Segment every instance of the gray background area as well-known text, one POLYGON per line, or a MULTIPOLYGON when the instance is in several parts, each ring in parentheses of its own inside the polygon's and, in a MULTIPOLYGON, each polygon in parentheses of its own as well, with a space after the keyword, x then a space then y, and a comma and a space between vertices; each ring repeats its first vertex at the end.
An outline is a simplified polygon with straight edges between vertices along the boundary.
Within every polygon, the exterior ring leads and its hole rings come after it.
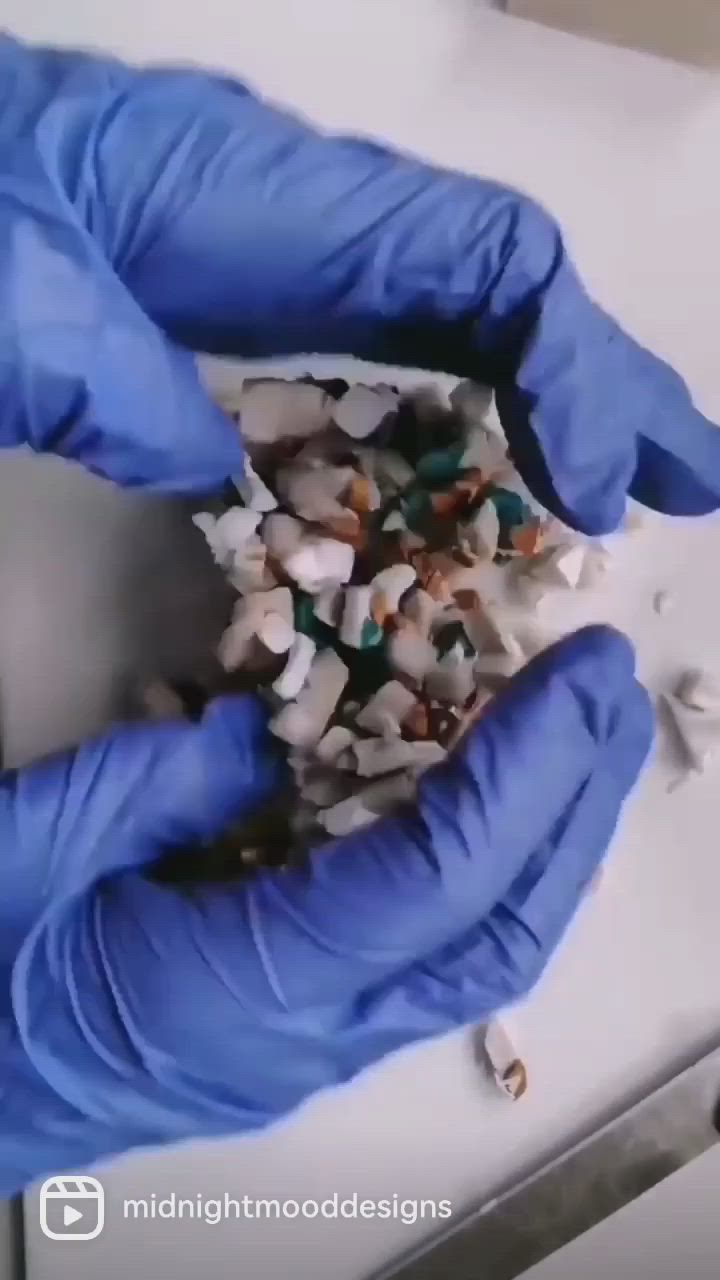
POLYGON ((0 593, 2 605, 0 636, 0 697, 5 764, 20 764, 40 753, 60 748, 100 729, 113 716, 132 713, 133 691, 154 674, 188 671, 213 642, 222 624, 226 595, 201 536, 190 521, 191 504, 125 493, 69 464, 53 459, 6 453, 0 459, 0 593))
POLYGON ((617 1214, 559 1252, 525 1273, 522 1280, 605 1280, 614 1276, 629 1280, 716 1280, 720 1272, 720 1216, 718 1212, 718 1196, 720 1189, 720 1149, 715 1147, 617 1214))

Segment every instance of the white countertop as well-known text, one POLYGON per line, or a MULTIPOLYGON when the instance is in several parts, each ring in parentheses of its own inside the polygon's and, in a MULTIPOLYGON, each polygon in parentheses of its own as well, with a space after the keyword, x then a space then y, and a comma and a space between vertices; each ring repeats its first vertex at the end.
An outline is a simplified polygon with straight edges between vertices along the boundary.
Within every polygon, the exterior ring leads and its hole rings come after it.
MULTIPOLYGON (((627 813, 602 890, 587 904, 545 980, 517 1021, 532 1088, 521 1105, 509 1105, 482 1079, 464 1035, 397 1057, 342 1093, 318 1100, 281 1129, 256 1139, 120 1161, 106 1179, 109 1223, 102 1237, 78 1250, 43 1240, 29 1219, 30 1276, 124 1277, 130 1256, 146 1275, 171 1264, 175 1280, 229 1274, 229 1259, 240 1273, 275 1280, 290 1273, 322 1280, 354 1280, 409 1246, 428 1225, 364 1221, 257 1223, 122 1223, 116 1214, 120 1198, 151 1194, 324 1197, 328 1194, 451 1198, 457 1207, 498 1187, 584 1132, 720 1036, 720 861, 716 777, 667 794, 668 772, 657 763, 648 771, 627 813)), ((720 80, 624 51, 595 46, 486 13, 472 0, 226 0, 209 0, 190 14, 159 0, 129 0, 106 10, 94 0, 58 0, 50 14, 3 0, 3 24, 37 38, 96 44, 139 57, 192 58, 231 68, 326 124, 376 133, 440 161, 513 181, 543 198, 562 221, 591 290, 638 336, 672 361, 689 381, 702 409, 720 421, 720 297, 718 139, 720 132, 720 80)), ((693 525, 652 520, 623 547, 616 572, 601 595, 569 602, 562 625, 592 617, 615 621, 637 641, 642 675, 657 689, 684 663, 720 661, 720 606, 712 556, 720 557, 720 528, 715 518, 693 525), (663 620, 652 611, 652 595, 660 587, 672 589, 678 606, 663 620)))

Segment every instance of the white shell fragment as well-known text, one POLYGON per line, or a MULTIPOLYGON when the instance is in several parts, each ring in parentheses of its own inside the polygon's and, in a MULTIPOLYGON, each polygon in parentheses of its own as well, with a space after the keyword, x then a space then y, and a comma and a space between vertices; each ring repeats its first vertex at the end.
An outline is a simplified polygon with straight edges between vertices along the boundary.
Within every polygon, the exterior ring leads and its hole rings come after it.
POLYGON ((288 753, 288 764, 295 778, 297 784, 300 789, 306 776, 312 765, 310 754, 298 749, 292 750, 288 753))
POLYGON ((360 777, 374 777, 407 767, 411 761, 411 748, 414 744, 409 743, 398 737, 379 737, 360 740, 354 744, 353 751, 356 762, 356 771, 360 777))
MULTIPOLYGON (((303 682, 303 686, 297 694, 289 694, 297 700, 281 710, 271 723, 272 732, 286 741, 306 749, 316 745, 320 740, 337 706, 349 674, 347 668, 338 655, 330 648, 312 657, 303 682)), ((277 680, 273 688, 279 693, 277 680)), ((310 640, 310 645, 315 649, 314 643, 310 640)))
POLYGON ((476 678, 495 678, 508 679, 522 666, 526 655, 519 645, 516 652, 493 652, 479 654, 473 665, 476 678))
POLYGON ((414 749, 408 765, 409 770, 416 776, 428 769, 440 763, 446 758, 447 752, 438 742, 432 740, 416 741, 409 744, 414 749))
MULTIPOLYGON (((221 638, 218 655, 225 670, 232 671, 237 669, 243 664, 250 652, 254 636, 258 635, 268 614, 275 614, 283 625, 290 628, 290 643, 294 635, 292 626, 293 610, 292 597, 288 588, 276 588, 271 591, 260 591, 249 593, 236 603, 231 623, 221 638)), ((274 636, 279 636, 277 629, 274 636)))
POLYGON ((203 511, 192 514, 192 523, 202 532, 209 544, 211 536, 214 531, 217 519, 212 513, 203 511))
POLYGON ((345 751, 355 743, 357 736, 348 727, 337 725, 327 731, 318 743, 315 752, 316 758, 326 765, 333 765, 345 751))
POLYGON ((399 492, 411 484, 414 479, 414 471, 408 462, 397 451, 386 449, 375 451, 373 462, 374 478, 379 485, 382 493, 391 494, 399 492))
POLYGON ((363 628, 366 622, 370 619, 371 609, 371 603, 373 591, 371 586, 348 587, 345 592, 343 613, 340 631, 340 637, 343 644, 356 648, 361 648, 363 628))
POLYGON ((671 592, 667 590, 662 589, 655 592, 653 599, 653 608, 655 613, 659 616, 666 616, 673 609, 675 601, 671 592))
POLYGON ((504 445, 501 438, 483 426, 475 426, 468 434, 465 452, 462 457, 462 467, 467 468, 478 468, 485 478, 491 478, 506 470, 507 462, 504 445))
POLYGON ((429 382, 419 384, 407 394, 407 398, 412 404, 415 416, 421 422, 431 422, 436 421, 439 415, 450 413, 452 409, 450 397, 444 387, 436 383, 429 382))
POLYGON ((480 660, 487 654, 500 654, 509 655, 520 663, 523 657, 521 647, 512 632, 507 621, 504 621, 500 612, 489 609, 478 597, 477 605, 464 613, 464 622, 467 633, 476 650, 480 660))
POLYGON ((349 544, 330 538, 305 537, 290 555, 284 558, 283 566, 287 574, 297 582, 301 589, 311 594, 317 594, 329 586, 342 584, 350 581, 354 560, 354 550, 349 544))
POLYGON ((317 593, 314 599, 314 612, 318 619, 327 625, 333 627, 337 626, 342 610, 343 592, 340 586, 329 586, 317 593))
POLYGON ((580 543, 564 548, 558 548, 553 554, 553 570, 563 584, 571 588, 577 588, 582 573, 587 549, 580 543))
POLYGON ((361 795, 356 794, 319 813, 318 820, 321 826, 331 835, 337 837, 346 835, 375 821, 378 815, 365 807, 361 795))
POLYGON ((413 621, 423 636, 427 637, 434 621, 442 612, 445 605, 434 599, 424 588, 418 587, 410 593, 403 605, 403 614, 413 621))
POLYGON ((416 781, 414 776, 409 772, 393 774, 372 782, 359 793, 362 797, 366 806, 376 815, 382 815, 391 810, 395 806, 412 798, 415 792, 416 781))
POLYGON ((272 612, 278 614, 289 624, 293 624, 294 612, 292 593, 288 587, 277 587, 269 591, 264 592, 258 596, 258 603, 262 605, 265 612, 272 612))
POLYGON ((275 510, 278 505, 277 499, 253 467, 250 459, 246 456, 244 475, 233 478, 235 486, 246 505, 253 510, 263 513, 275 510))
POLYGON ((254 632, 252 628, 236 623, 229 626, 221 638, 218 649, 218 657, 225 671, 231 672, 241 667, 247 658, 254 632))
POLYGON ((720 739, 720 716, 688 707, 672 695, 665 695, 665 702, 673 720, 684 749, 688 765, 695 772, 702 773, 706 770, 717 750, 720 739))
POLYGON ((411 565, 403 564, 397 564, 379 572, 372 580, 371 585, 374 595, 383 597, 389 613, 393 614, 398 611, 401 598, 416 580, 416 571, 411 565))
POLYGON ((294 628, 279 614, 270 611, 264 617, 257 632, 258 637, 268 650, 276 654, 286 653, 292 645, 295 637, 294 628))
POLYGON ((316 808, 323 809, 333 806, 348 798, 348 787, 339 773, 326 771, 310 780, 304 779, 302 786, 302 800, 316 808))
POLYGON ((398 681, 389 681, 380 688, 356 717, 357 726, 369 732, 383 734, 389 732, 399 735, 401 731, 401 725, 416 703, 415 695, 398 681))
POLYGON ((507 1029, 499 1019, 495 1019, 486 1026, 484 1042, 484 1049, 497 1086, 507 1096, 513 1100, 519 1100, 527 1091, 527 1074, 525 1065, 517 1052, 507 1029))
POLYGON ((296 698, 307 679, 316 649, 315 642, 309 637, 302 633, 296 633, 295 638, 289 652, 286 666, 272 685, 273 690, 281 699, 288 700, 296 698))
POLYGON ((676 696, 685 706, 702 711, 720 711, 720 684, 714 675, 706 670, 689 670, 681 677, 676 690, 676 696))
POLYGON ((313 385, 278 379, 246 380, 243 386, 239 404, 240 428, 243 439, 250 444, 274 444, 284 439, 307 438, 330 424, 334 402, 321 388, 313 385))
MULTIPOLYGON (((427 692, 431 698, 462 706, 474 691, 475 685, 475 675, 473 662, 465 657, 462 647, 456 646, 443 656, 426 678, 425 685, 427 692)), ((508 655, 498 655, 506 659, 508 655)))
POLYGON ((488 413, 491 407, 493 395, 491 388, 468 379, 459 382, 450 394, 450 404, 452 408, 459 412, 472 423, 481 423, 488 413))
POLYGON ((266 564, 266 549, 258 538, 252 537, 241 551, 236 553, 228 573, 230 581, 237 591, 243 595, 266 590, 275 584, 275 579, 266 564))
POLYGON ((531 564, 530 573, 533 579, 547 585, 574 589, 578 587, 585 563, 587 551, 585 545, 579 543, 564 545, 552 548, 542 554, 531 564))
POLYGON ((710 763, 720 744, 720 687, 717 680, 711 673, 699 670, 692 670, 684 673, 680 679, 675 693, 665 695, 665 704, 671 716, 684 750, 688 765, 694 772, 703 773, 710 763))
POLYGON ((351 467, 309 466, 296 466, 279 470, 277 474, 278 491, 284 499, 303 520, 321 522, 348 514, 346 506, 338 499, 347 489, 355 473, 351 467))
POLYGON ((423 771, 432 765, 440 762, 445 756, 446 752, 437 742, 427 741, 408 742, 398 737, 392 738, 373 738, 355 742, 353 749, 357 762, 357 774, 362 777, 372 777, 407 768, 417 771, 423 771))
POLYGON ((304 536, 304 528, 300 520, 286 513, 272 513, 267 516, 262 525, 262 538, 268 552, 282 562, 297 549, 304 536))
POLYGON ((389 512, 382 525, 383 532, 400 531, 404 530, 408 527, 400 509, 389 512))
POLYGON ((248 542, 253 536, 262 518, 261 513, 244 508, 233 507, 216 519, 209 513, 204 512, 193 515, 193 522, 203 533, 215 560, 220 566, 228 569, 234 566, 235 561, 238 556, 242 559, 248 542))
POLYGON ((335 836, 343 835, 366 826, 398 805, 412 798, 415 788, 415 778, 409 773, 397 773, 373 782, 350 797, 318 815, 318 820, 328 833, 335 836))
POLYGON ((416 626, 411 625, 402 628, 391 637, 386 650, 389 663, 393 670, 419 683, 435 667, 437 660, 437 654, 432 642, 416 626))
POLYGON ((365 386, 361 383, 350 387, 342 398, 335 403, 333 410, 334 421, 346 434, 357 440, 364 439, 374 432, 389 414, 395 412, 398 402, 398 396, 389 388, 365 386))
POLYGON ((486 501, 464 527, 464 532, 471 549, 476 555, 492 560, 497 553, 500 530, 499 518, 494 503, 486 501))

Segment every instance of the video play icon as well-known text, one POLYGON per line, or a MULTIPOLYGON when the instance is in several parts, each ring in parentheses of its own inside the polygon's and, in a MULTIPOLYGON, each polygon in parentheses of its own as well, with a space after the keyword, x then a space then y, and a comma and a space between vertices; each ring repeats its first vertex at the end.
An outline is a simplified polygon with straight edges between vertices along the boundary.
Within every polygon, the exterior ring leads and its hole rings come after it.
POLYGON ((104 1227, 104 1190, 99 1181, 87 1175, 68 1175, 47 1179, 40 1189, 40 1225, 43 1232, 49 1239, 84 1241, 96 1238, 104 1227))

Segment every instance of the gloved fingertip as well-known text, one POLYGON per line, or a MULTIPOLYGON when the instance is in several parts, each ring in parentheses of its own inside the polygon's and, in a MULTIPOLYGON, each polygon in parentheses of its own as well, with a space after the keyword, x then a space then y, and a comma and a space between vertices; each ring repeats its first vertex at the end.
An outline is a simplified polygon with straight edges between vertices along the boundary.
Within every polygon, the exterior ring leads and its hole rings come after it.
POLYGON ((535 657, 512 679, 496 698, 498 704, 514 703, 522 710, 529 697, 547 697, 557 681, 600 706, 606 707, 617 699, 634 679, 635 667, 635 651, 628 638, 613 627, 602 624, 592 624, 565 636, 535 657))
MULTIPOLYGON (((494 793, 502 795, 510 777, 518 803, 520 795, 527 814, 536 813, 535 822, 538 831, 548 824, 549 817, 541 817, 547 804, 549 814, 562 810, 562 796, 573 794, 586 774, 593 769, 598 749, 602 749, 615 731, 618 715, 635 681, 635 653, 628 639, 612 627, 594 624, 565 637, 530 661, 495 697, 457 748, 457 758, 467 776, 493 780, 494 793), (545 775, 545 784, 538 788, 540 774, 545 775)), ((453 769, 456 756, 451 756, 445 765, 453 769)))
POLYGON ((638 465, 630 487, 630 495, 649 509, 671 516, 701 516, 715 511, 720 505, 720 442, 718 428, 704 420, 695 430, 712 433, 706 440, 707 447, 703 452, 716 454, 713 464, 708 457, 702 471, 650 439, 641 436, 638 442, 638 465))
POLYGON ((626 366, 632 378, 628 378, 628 391, 636 390, 636 414, 637 450, 636 466, 629 487, 632 496, 651 509, 673 516, 696 516, 709 513, 720 506, 720 433, 716 424, 705 417, 695 406, 688 386, 676 370, 630 339, 625 338, 626 366))
POLYGON ((566 673, 590 680, 601 670, 603 678, 619 684, 631 680, 635 673, 636 657, 634 646, 626 635, 608 624, 590 624, 563 638, 538 658, 538 663, 542 664, 543 660, 563 667, 566 673))
POLYGON ((269 732, 270 711, 255 694, 221 696, 209 704, 196 728, 203 742, 203 750, 238 776, 243 776, 262 792, 268 792, 287 777, 286 753, 280 741, 269 732))
POLYGON ((147 837, 161 846, 175 846, 203 842, 220 835, 229 826, 260 807, 286 779, 287 766, 280 744, 268 731, 268 713, 255 695, 222 697, 210 703, 199 722, 177 730, 177 736, 161 763, 162 775, 156 777, 146 806, 143 826, 147 837))
POLYGON ((646 388, 641 372, 632 377, 627 371, 627 339, 612 319, 588 296, 566 254, 560 253, 540 299, 528 309, 525 340, 516 366, 497 389, 497 408, 516 466, 539 502, 570 527, 589 535, 609 533, 620 525, 637 460, 637 416, 646 388), (626 394, 624 377, 630 389, 626 394))
POLYGON ((270 715, 268 707, 254 694, 220 696, 210 701, 204 711, 201 721, 204 733, 212 737, 225 738, 237 747, 256 746, 266 741, 275 743, 279 746, 278 740, 271 737, 268 730, 270 715))
MULTIPOLYGON (((499 416, 510 442, 512 460, 528 489, 544 508, 569 528, 590 537, 599 537, 616 531, 622 523, 626 508, 627 492, 635 466, 635 441, 624 451, 619 448, 605 456, 592 455, 587 462, 565 455, 553 456, 549 442, 544 442, 548 453, 547 459, 531 425, 533 414, 528 406, 520 407, 523 399, 515 386, 498 387, 496 394, 499 416)), ((549 407, 543 399, 543 412, 549 407)))

